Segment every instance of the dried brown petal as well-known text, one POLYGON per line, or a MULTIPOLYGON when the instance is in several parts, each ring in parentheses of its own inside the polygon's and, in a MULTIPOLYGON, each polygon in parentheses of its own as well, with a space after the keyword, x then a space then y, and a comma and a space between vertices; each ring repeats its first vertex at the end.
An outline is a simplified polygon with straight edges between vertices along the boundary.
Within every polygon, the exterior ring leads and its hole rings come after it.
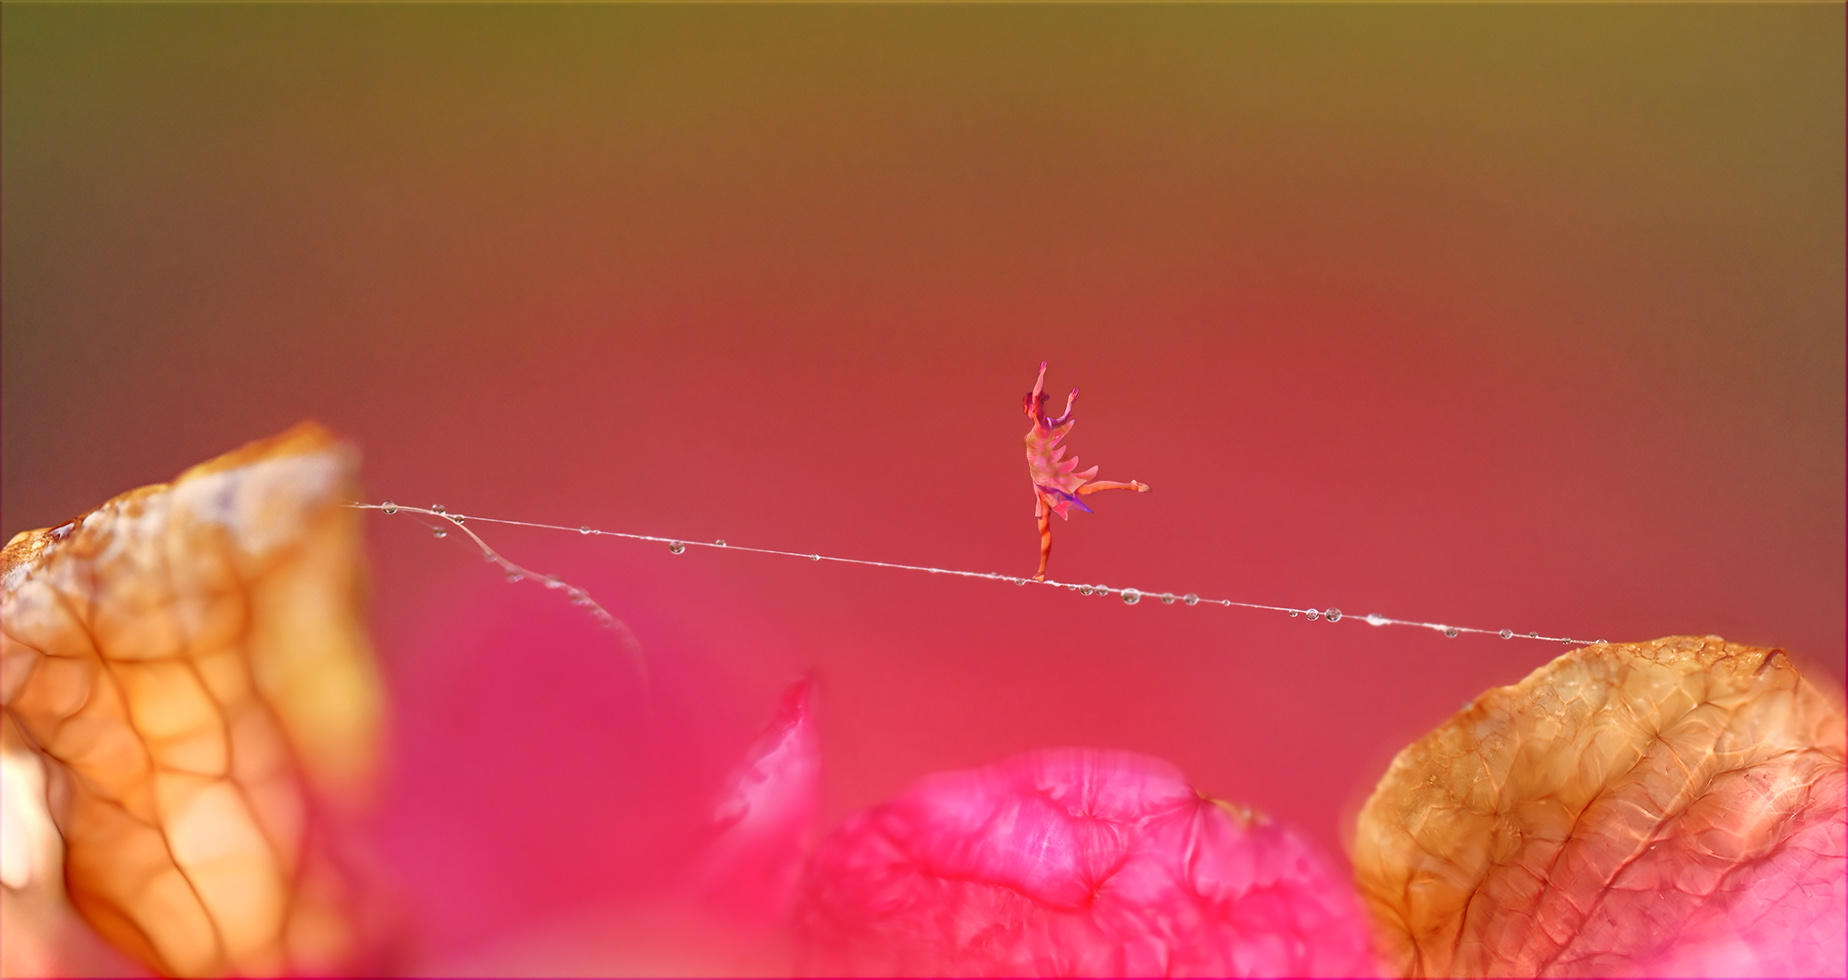
POLYGON ((4 638, 0 651, 0 699, 9 722, 46 761, 49 807, 65 846, 65 875, 72 904, 110 943, 161 972, 182 975, 318 972, 342 966, 353 938, 339 878, 317 838, 316 807, 351 803, 362 795, 375 759, 381 694, 358 606, 362 584, 357 512, 343 506, 355 485, 355 455, 320 427, 306 424, 187 471, 172 483, 132 490, 62 528, 17 534, 0 557, 4 638))
POLYGON ((1570 652, 1511 687, 1497 688, 1399 754, 1359 817, 1354 853, 1358 882, 1379 926, 1388 963, 1411 976, 1842 975, 1844 964, 1844 717, 1840 695, 1811 685, 1781 652, 1727 643, 1717 637, 1673 637, 1641 644, 1600 644, 1570 652))

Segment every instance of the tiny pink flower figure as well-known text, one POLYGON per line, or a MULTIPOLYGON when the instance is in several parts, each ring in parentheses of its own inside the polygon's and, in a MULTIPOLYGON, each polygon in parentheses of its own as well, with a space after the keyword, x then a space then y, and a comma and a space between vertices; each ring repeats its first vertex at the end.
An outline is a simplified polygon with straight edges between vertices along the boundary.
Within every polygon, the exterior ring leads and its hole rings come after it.
POLYGON ((1067 449, 1057 446, 1073 425, 1072 412, 1078 389, 1072 388, 1063 414, 1056 419, 1048 417, 1045 406, 1044 378, 1048 364, 1042 362, 1033 391, 1023 398, 1024 413, 1035 421, 1025 438, 1026 454, 1036 502, 1036 514, 1041 542, 1041 556, 1035 579, 1043 582, 1050 551, 1052 513, 1069 520, 1069 508, 1074 505, 1085 512, 1092 512, 1078 497, 1102 490, 1125 489, 1147 492, 1151 487, 1137 482, 1096 481, 1097 465, 1076 473, 1078 458, 1061 461, 1067 449))
POLYGON ((1031 753, 980 769, 927 776, 893 801, 851 817, 819 847, 810 864, 796 921, 804 971, 815 975, 906 976, 1176 976, 1269 977, 1379 976, 1366 921, 1350 883, 1308 842, 1281 823, 1201 796, 1162 760, 1120 751, 1066 749, 1031 753))

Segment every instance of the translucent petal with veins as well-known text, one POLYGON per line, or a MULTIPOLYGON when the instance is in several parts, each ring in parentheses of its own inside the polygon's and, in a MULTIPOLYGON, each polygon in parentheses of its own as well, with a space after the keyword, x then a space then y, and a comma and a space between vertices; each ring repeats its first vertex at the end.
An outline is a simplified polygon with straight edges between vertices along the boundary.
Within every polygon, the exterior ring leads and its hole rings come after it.
POLYGON ((1844 718, 1840 694, 1813 686, 1781 652, 1727 643, 1717 637, 1673 637, 1641 644, 1598 644, 1564 655, 1514 686, 1494 689, 1398 756, 1359 816, 1354 852, 1357 873, 1392 965, 1411 976, 1842 976, 1844 972, 1844 718))
POLYGON ((809 971, 861 975, 1376 976, 1362 915, 1349 887, 1302 837, 1276 822, 1202 797, 1161 760, 1124 752, 1074 749, 1032 753, 981 769, 930 776, 893 801, 853 817, 824 843, 812 861, 798 924, 809 971))
POLYGON ((318 426, 306 424, 187 471, 172 483, 131 490, 62 528, 17 534, 0 560, 4 621, 0 694, 8 721, 46 762, 51 814, 62 838, 69 899, 108 942, 160 972, 179 975, 319 973, 349 965, 355 928, 346 911, 346 888, 315 813, 362 800, 374 762, 382 696, 362 621, 359 513, 342 506, 355 490, 355 454, 318 426))

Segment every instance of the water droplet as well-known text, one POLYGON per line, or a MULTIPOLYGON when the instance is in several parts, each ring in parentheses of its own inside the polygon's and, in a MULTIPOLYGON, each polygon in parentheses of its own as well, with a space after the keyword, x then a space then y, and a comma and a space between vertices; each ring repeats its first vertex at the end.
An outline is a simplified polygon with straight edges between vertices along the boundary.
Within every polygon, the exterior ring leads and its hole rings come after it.
POLYGON ((437 527, 432 529, 433 537, 440 539, 446 537, 448 532, 443 528, 437 527))
POLYGON ((466 519, 463 515, 450 515, 448 518, 452 523, 459 526, 464 524, 466 519))
POLYGON ((1029 580, 1022 578, 1016 578, 1013 583, 1019 586, 1023 586, 1027 584, 1029 580))
POLYGON ((517 571, 508 571, 506 574, 506 580, 510 583, 516 583, 523 580, 524 575, 517 571))
POLYGON ((1528 634, 1528 638, 1537 639, 1541 639, 1540 635, 1537 631, 1533 631, 1528 634))
POLYGON ((1288 615, 1292 618, 1296 618, 1299 616, 1299 612, 1293 609, 1288 611, 1288 615))
POLYGON ((1504 639, 1511 639, 1514 635, 1512 631, 1507 629, 1501 630, 1499 635, 1504 639))
POLYGON ((1132 588, 1126 588, 1121 591, 1121 598, 1125 604, 1133 605, 1138 603, 1142 597, 1141 593, 1137 590, 1132 588))
POLYGON ((381 512, 385 514, 395 514, 398 509, 397 505, 392 501, 388 500, 383 502, 380 508, 381 512))
POLYGON ((1199 597, 1195 594, 1189 593, 1183 596, 1182 601, 1187 605, 1192 606, 1198 603, 1199 597))
POLYGON ((1376 627, 1388 624, 1388 619, 1377 613, 1370 613, 1364 618, 1368 624, 1376 627))
POLYGON ((1160 597, 1161 602, 1164 604, 1173 604, 1176 597, 1171 593, 1163 593, 1160 597))
POLYGON ((443 514, 447 511, 444 506, 440 504, 433 504, 430 510, 436 514, 443 514))
POLYGON ((1601 638, 1600 639, 1593 641, 1597 644, 1606 644, 1610 641, 1601 638))
POLYGON ((1317 610, 1312 608, 1305 610, 1305 617, 1310 621, 1317 621, 1320 616, 1320 612, 1317 610))
POLYGON ((1088 596, 1093 594, 1093 589, 1088 585, 1081 585, 1078 589, 1079 593, 1082 595, 1088 596))
POLYGON ((1561 638, 1560 642, 1565 645, 1571 645, 1577 641, 1575 641, 1569 638, 1561 638))
POLYGON ((677 541, 671 541, 668 546, 670 553, 677 555, 681 554, 685 551, 686 547, 684 543, 677 541))
POLYGON ((558 589, 564 585, 555 575, 546 575, 544 584, 547 589, 558 589))
POLYGON ((809 560, 817 562, 821 560, 821 556, 818 554, 812 554, 808 556, 809 560))
POLYGON ((1342 616, 1342 612, 1336 608, 1330 608, 1324 613, 1329 622, 1338 622, 1342 616))
POLYGON ((1448 626, 1444 628, 1444 635, 1448 638, 1456 638, 1459 634, 1459 630, 1455 627, 1448 626))
POLYGON ((726 547, 727 545, 725 539, 716 539, 714 543, 716 547, 726 547))
POLYGON ((589 526, 580 526, 579 531, 581 535, 588 535, 594 532, 589 526))

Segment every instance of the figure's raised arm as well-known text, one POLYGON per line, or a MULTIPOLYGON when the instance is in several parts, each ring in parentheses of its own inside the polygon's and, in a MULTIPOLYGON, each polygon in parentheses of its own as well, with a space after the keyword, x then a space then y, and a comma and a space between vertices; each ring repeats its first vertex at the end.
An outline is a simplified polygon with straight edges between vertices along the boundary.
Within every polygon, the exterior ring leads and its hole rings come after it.
POLYGON ((1047 370, 1047 363, 1043 360, 1032 392, 1023 398, 1023 406, 1026 414, 1038 421, 1043 420, 1044 384, 1045 374, 1047 370))
POLYGON ((1056 427, 1071 421, 1074 405, 1079 389, 1075 386, 1068 395, 1068 400, 1063 413, 1059 418, 1048 420, 1048 426, 1056 427))

